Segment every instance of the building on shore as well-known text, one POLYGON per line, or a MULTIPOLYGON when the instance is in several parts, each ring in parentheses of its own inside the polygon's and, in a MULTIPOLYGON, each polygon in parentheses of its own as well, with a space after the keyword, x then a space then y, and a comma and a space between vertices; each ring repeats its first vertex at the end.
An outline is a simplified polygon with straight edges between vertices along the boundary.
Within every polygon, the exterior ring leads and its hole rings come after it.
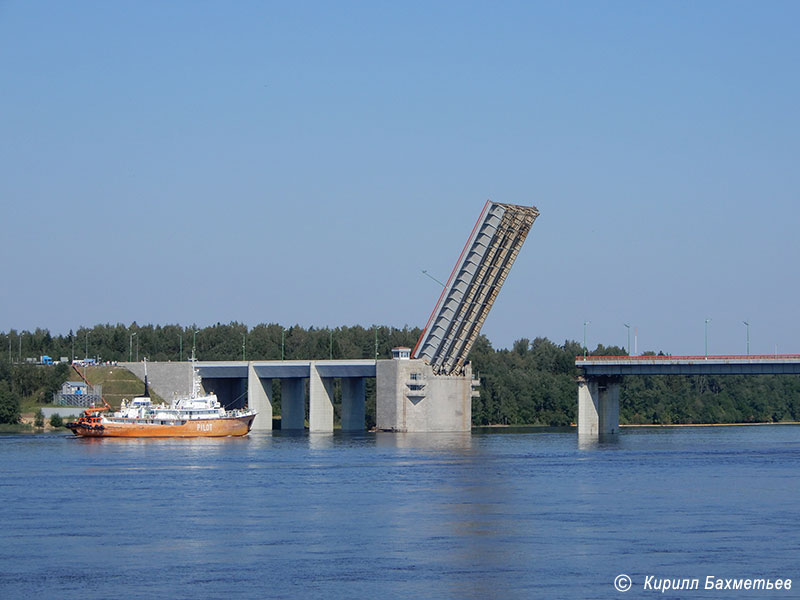
POLYGON ((71 406, 86 407, 99 406, 103 404, 102 395, 102 385, 90 386, 81 381, 67 381, 62 386, 61 390, 53 394, 53 403, 60 406, 71 406))

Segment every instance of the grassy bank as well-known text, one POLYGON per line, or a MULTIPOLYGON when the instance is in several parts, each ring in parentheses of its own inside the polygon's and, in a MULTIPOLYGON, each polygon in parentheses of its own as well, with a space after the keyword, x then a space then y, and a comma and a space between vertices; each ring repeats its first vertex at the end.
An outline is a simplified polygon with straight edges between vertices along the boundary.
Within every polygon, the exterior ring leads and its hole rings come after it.
MULTIPOLYGON (((123 399, 130 399, 144 393, 144 383, 128 370, 118 366, 92 366, 85 369, 80 367, 80 373, 84 374, 91 385, 102 385, 103 396, 113 409, 118 409, 123 399)), ((52 403, 44 404, 37 402, 38 393, 23 398, 20 404, 22 421, 21 425, 9 425, 9 431, 16 432, 17 427, 30 427, 33 422, 35 413, 42 407, 58 407, 52 403)), ((80 381, 82 377, 71 368, 64 381, 80 381)), ((160 402, 161 398, 151 390, 151 396, 154 402, 160 402)), ((28 428, 23 431, 30 431, 28 428)))
MULTIPOLYGON (((87 378, 91 385, 102 385, 103 396, 111 407, 118 410, 123 398, 128 399, 144 394, 144 383, 131 372, 124 368, 117 366, 90 366, 85 369, 87 378)), ((160 402, 161 398, 151 389, 150 395, 154 402, 160 402)), ((85 368, 80 368, 82 374, 85 368)))

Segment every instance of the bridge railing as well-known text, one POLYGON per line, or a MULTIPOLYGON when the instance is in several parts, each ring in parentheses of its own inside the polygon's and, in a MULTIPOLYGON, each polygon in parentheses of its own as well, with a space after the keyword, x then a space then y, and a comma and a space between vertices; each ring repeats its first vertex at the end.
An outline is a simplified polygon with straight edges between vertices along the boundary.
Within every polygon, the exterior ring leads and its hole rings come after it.
POLYGON ((576 356, 576 363, 581 362, 600 362, 629 361, 633 362, 674 361, 693 361, 716 360, 800 360, 800 354, 761 354, 759 355, 752 354, 748 355, 656 355, 618 356, 576 356))

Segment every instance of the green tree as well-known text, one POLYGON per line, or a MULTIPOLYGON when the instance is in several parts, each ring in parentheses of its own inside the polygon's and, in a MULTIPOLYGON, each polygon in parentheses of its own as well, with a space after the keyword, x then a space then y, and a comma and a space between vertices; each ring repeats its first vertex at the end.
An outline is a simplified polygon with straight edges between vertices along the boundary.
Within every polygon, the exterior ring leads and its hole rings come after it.
POLYGON ((61 427, 63 427, 63 420, 61 416, 57 413, 54 413, 50 418, 49 422, 51 426, 56 428, 61 427))
POLYGON ((20 403, 19 396, 14 392, 6 381, 0 381, 0 424, 15 424, 19 423, 20 417, 20 403))

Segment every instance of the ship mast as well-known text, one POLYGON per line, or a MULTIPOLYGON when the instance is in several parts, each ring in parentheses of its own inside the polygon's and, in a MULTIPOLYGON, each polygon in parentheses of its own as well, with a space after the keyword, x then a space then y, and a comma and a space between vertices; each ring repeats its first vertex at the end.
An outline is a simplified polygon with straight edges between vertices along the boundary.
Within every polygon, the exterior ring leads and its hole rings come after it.
POLYGON ((149 398, 149 386, 147 372, 147 365, 146 358, 145 356, 143 361, 144 365, 144 391, 143 396, 149 398))
POLYGON ((199 371, 196 365, 195 351, 193 347, 191 358, 192 374, 192 387, 191 398, 194 399, 198 398, 201 394, 201 379, 199 375, 199 371))

